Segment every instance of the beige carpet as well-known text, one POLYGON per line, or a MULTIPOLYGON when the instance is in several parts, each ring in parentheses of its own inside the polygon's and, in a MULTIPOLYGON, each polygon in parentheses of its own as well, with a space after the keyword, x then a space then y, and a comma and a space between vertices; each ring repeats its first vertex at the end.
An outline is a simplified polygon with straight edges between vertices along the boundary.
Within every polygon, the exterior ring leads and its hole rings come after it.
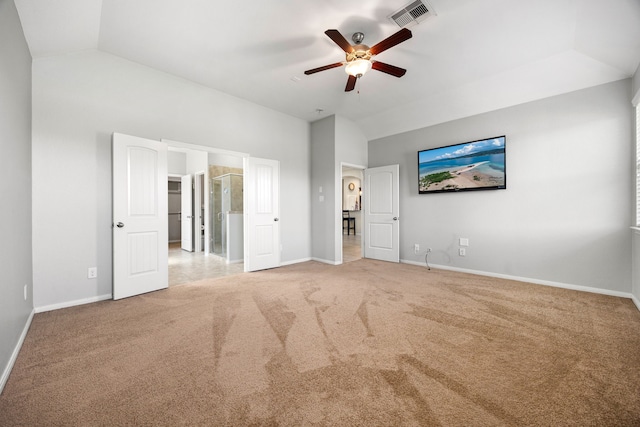
POLYGON ((640 426, 640 313, 630 300, 477 276, 360 259, 338 267, 311 262, 265 271, 183 285, 117 302, 109 301, 36 315, 0 401, 0 424, 4 426, 176 425, 441 426, 640 426))

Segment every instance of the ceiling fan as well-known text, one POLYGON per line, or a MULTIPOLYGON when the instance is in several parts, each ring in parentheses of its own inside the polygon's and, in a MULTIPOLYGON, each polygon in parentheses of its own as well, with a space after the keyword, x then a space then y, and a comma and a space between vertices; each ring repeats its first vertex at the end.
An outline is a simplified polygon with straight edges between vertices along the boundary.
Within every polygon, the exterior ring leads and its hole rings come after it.
POLYGON ((324 33, 341 48, 346 52, 346 61, 331 64, 305 71, 304 74, 309 75, 322 71, 346 65, 345 70, 349 75, 345 89, 345 92, 353 91, 357 78, 361 77, 370 69, 378 70, 396 77, 401 77, 406 73, 405 69, 377 61, 372 60, 372 57, 411 38, 413 34, 407 28, 403 28, 394 34, 375 45, 371 47, 363 44, 364 34, 360 32, 353 33, 352 39, 355 45, 351 45, 342 35, 337 29, 330 29, 324 33))

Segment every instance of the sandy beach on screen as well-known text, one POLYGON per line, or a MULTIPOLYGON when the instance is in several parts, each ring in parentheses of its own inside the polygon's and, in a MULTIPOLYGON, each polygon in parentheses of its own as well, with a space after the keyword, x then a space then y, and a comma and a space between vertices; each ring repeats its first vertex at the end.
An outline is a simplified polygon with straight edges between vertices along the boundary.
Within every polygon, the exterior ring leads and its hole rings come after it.
POLYGON ((487 174, 474 170, 479 166, 489 162, 480 162, 461 167, 448 170, 455 177, 438 183, 433 183, 429 186, 427 191, 432 191, 444 189, 465 188, 471 188, 497 185, 503 183, 503 180, 487 174))

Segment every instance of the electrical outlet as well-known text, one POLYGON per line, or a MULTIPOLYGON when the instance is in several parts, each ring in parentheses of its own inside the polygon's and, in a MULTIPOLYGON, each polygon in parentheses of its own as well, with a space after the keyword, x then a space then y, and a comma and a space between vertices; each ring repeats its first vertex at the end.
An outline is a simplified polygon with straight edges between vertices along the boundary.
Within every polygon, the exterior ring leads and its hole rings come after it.
POLYGON ((466 256, 466 249, 464 248, 459 248, 459 256, 463 256, 462 257, 466 256))
POLYGON ((23 290, 24 296, 24 300, 27 301, 28 292, 28 288, 27 284, 25 284, 23 290))
POLYGON ((88 268, 88 279, 97 278, 97 267, 90 267, 92 268, 88 268))
POLYGON ((469 239, 467 238, 460 238, 459 241, 459 245, 462 246, 469 246, 469 239))
POLYGON ((414 253, 417 254, 419 252, 420 248, 419 244, 416 243, 414 246, 414 253))

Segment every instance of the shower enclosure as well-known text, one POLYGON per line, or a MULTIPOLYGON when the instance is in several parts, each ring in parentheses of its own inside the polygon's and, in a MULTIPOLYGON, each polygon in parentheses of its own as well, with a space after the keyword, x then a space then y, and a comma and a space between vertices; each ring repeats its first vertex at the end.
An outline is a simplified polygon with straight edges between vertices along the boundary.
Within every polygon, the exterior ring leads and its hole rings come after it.
POLYGON ((243 232, 242 228, 243 212, 243 178, 241 174, 230 173, 210 179, 210 251, 213 254, 226 258, 228 262, 241 262, 243 258, 243 232))

